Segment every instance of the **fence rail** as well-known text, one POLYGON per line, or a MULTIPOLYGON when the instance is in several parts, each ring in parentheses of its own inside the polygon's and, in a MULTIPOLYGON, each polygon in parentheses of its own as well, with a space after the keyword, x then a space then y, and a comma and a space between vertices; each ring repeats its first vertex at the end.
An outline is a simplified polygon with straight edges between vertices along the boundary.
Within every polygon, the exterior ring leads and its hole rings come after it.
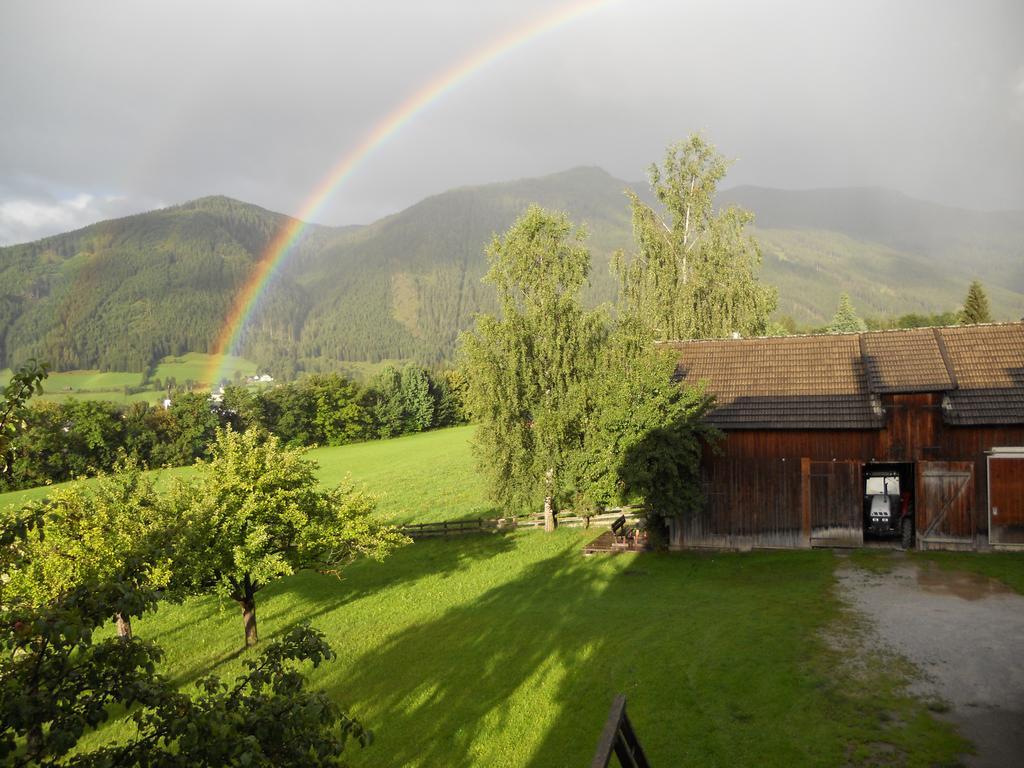
MULTIPOLYGON (((545 525, 542 514, 533 516, 483 519, 456 520, 417 524, 408 524, 401 527, 402 532, 414 539, 444 537, 484 533, 522 528, 541 528, 545 525)), ((561 527, 610 527, 613 522, 624 514, 628 521, 635 521, 643 508, 629 506, 605 511, 600 514, 586 516, 559 514, 557 524, 561 527)))
POLYGON ((615 697, 598 744, 597 749, 590 768, 607 768, 614 753, 623 768, 650 768, 650 765, 626 712, 626 697, 622 693, 615 697))

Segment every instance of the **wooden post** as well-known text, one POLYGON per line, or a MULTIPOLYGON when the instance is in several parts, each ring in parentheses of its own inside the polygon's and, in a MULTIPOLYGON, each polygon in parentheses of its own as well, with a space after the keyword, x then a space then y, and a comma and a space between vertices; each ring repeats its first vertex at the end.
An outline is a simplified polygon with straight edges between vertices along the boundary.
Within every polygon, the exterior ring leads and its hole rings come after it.
POLYGON ((801 488, 802 492, 801 499, 801 531, 804 546, 809 548, 811 543, 811 460, 808 456, 801 459, 801 488))
POLYGON ((619 694, 615 698, 600 738, 596 753, 592 761, 591 768, 607 768, 613 751, 623 768, 651 768, 626 713, 626 699, 624 694, 619 694))

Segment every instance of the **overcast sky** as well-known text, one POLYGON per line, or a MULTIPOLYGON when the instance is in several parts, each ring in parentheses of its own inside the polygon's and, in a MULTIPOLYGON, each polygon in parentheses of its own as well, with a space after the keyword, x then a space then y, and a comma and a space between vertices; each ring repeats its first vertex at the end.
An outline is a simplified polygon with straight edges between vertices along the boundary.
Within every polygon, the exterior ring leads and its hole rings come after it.
MULTIPOLYGON (((455 186, 546 174, 577 165, 598 165, 624 179, 637 180, 670 142, 698 129, 735 161, 725 186, 747 183, 790 188, 880 185, 930 200, 972 208, 1024 208, 1024 1, 696 2, 681 0, 620 0, 512 50, 459 83, 367 156, 317 214, 322 224, 364 223, 455 186)), ((436 77, 489 43, 567 3, 385 0, 190 1, 0 0, 0 244, 25 241, 108 217, 220 193, 294 214, 326 175, 384 116, 436 77)))

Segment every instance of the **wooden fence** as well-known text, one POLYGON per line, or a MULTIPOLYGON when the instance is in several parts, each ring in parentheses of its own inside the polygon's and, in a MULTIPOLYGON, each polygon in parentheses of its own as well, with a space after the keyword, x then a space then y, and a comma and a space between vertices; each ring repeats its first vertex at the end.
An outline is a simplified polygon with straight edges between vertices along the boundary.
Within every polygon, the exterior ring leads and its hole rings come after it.
MULTIPOLYGON (((401 531, 412 539, 419 539, 455 536, 512 530, 519 528, 535 529, 544 527, 543 515, 532 516, 484 519, 457 520, 418 524, 410 524, 402 526, 401 531)), ((609 527, 618 517, 625 515, 629 523, 639 518, 641 507, 624 507, 606 511, 600 514, 587 516, 563 514, 558 515, 558 526, 563 527, 609 527)))
POLYGON ((649 763, 626 712, 626 697, 622 693, 615 697, 590 768, 608 768, 612 754, 616 756, 622 768, 651 768, 649 763))

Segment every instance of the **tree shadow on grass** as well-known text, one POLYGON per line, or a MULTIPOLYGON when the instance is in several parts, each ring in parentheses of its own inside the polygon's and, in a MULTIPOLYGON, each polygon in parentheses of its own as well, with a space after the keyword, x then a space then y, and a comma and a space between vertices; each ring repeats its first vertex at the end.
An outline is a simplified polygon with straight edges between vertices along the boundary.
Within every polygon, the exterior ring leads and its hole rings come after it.
POLYGON ((300 624, 315 624, 318 619, 337 610, 345 604, 374 595, 386 600, 389 589, 410 588, 423 579, 439 576, 447 578, 464 571, 479 563, 511 552, 516 546, 509 534, 499 532, 476 535, 415 541, 380 562, 365 560, 354 562, 341 568, 337 574, 322 574, 307 572, 270 586, 258 595, 258 615, 260 611, 259 598, 263 596, 264 615, 273 622, 275 633, 284 633, 300 624), (284 603, 277 598, 289 593, 301 599, 291 601, 285 608, 277 608, 284 603))
MULTIPOLYGON (((399 586, 412 587, 418 580, 434 575, 450 576, 479 562, 508 552, 515 546, 505 533, 492 533, 449 539, 428 540, 407 545, 382 562, 357 561, 340 569, 337 575, 305 571, 271 584, 257 593, 257 615, 261 641, 255 652, 268 642, 301 624, 316 624, 317 620, 338 610, 348 603, 381 593, 381 599, 386 599, 387 590, 399 586)), ((228 599, 212 597, 191 622, 170 627, 154 638, 165 649, 191 640, 196 625, 206 622, 226 622, 231 629, 237 625, 238 646, 212 656, 203 663, 171 678, 173 685, 183 688, 245 654, 241 614, 236 604, 228 599)), ((224 635, 212 630, 207 636, 217 643, 224 635)), ((160 608, 177 610, 173 603, 160 608)))
MULTIPOLYGON (((525 568, 519 575, 483 593, 479 598, 450 609, 435 620, 407 627, 348 665, 348 673, 334 666, 317 680, 358 714, 368 711, 382 749, 351 756, 356 764, 384 759, 387 764, 411 766, 525 765, 530 761, 550 730, 584 728, 583 740, 595 743, 602 723, 588 714, 586 724, 566 716, 570 701, 561 701, 557 691, 569 677, 605 678, 604 638, 600 630, 601 596, 630 560, 628 556, 610 567, 585 560, 580 553, 580 538, 564 536, 552 555, 525 568)), ((610 703, 614 684, 607 680, 607 698, 610 703)))

